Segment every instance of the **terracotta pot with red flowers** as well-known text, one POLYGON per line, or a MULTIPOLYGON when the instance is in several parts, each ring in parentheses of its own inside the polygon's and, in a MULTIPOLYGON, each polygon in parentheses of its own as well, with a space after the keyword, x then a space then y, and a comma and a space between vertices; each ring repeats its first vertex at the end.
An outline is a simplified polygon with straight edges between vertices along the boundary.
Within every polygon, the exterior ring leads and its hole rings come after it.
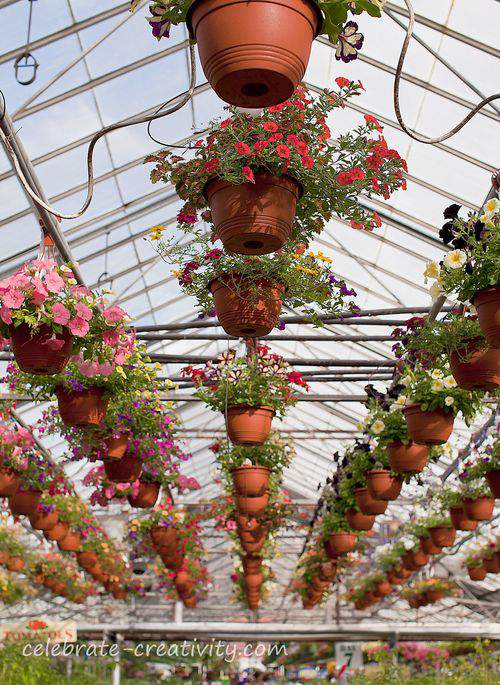
POLYGON ((445 547, 452 547, 455 541, 456 535, 456 529, 450 525, 451 526, 440 525, 429 528, 429 533, 433 542, 436 546, 445 547))
POLYGON ((42 506, 36 510, 33 514, 29 516, 31 527, 37 530, 47 531, 52 529, 58 522, 58 512, 50 509, 50 507, 45 508, 42 506))
POLYGON ((197 604, 197 600, 196 595, 192 595, 183 597, 182 599, 183 603, 186 608, 195 608, 197 604))
POLYGON ((374 499, 367 488, 357 488, 354 492, 357 505, 362 513, 365 515, 376 515, 383 514, 387 508, 389 501, 374 499))
POLYGON ((43 492, 36 490, 28 490, 18 489, 17 492, 9 496, 9 506, 12 513, 17 516, 22 515, 30 516, 30 515, 34 514, 41 498, 43 492))
POLYGON ((94 568, 98 561, 98 557, 97 553, 89 550, 86 550, 77 552, 77 561, 80 566, 84 569, 88 570, 94 568))
POLYGON ((374 524, 375 520, 375 515, 367 515, 353 508, 346 509, 346 519, 348 523, 350 528, 355 531, 367 531, 371 530, 374 524))
POLYGON ((402 479, 392 474, 391 471, 382 469, 374 469, 365 473, 368 490, 372 498, 385 501, 391 501, 397 499, 400 493, 402 485, 402 479))
POLYGON ((65 522, 59 520, 53 527, 48 530, 44 531, 44 536, 47 540, 59 542, 61 540, 65 538, 68 533, 69 529, 69 523, 65 522))
POLYGON ((122 459, 115 461, 108 461, 104 462, 104 469, 109 480, 115 483, 132 483, 141 477, 142 469, 142 463, 139 457, 133 454, 126 454, 122 459))
POLYGON ((419 473, 423 471, 429 459, 429 450, 427 446, 414 443, 405 444, 400 441, 395 441, 387 445, 387 454, 390 466, 393 471, 400 473, 419 473))
POLYGON ((81 542, 81 536, 79 532, 69 530, 65 537, 57 542, 59 549, 63 551, 76 552, 80 548, 81 542))
POLYGON ((500 347, 500 285, 478 291, 473 297, 472 302, 477 311, 478 318, 481 329, 488 343, 494 348, 500 347))
POLYGON ((151 528, 150 532, 150 536, 156 549, 163 547, 174 549, 178 548, 179 540, 179 536, 178 532, 174 526, 157 525, 151 528))
POLYGON ((410 436, 414 443, 428 445, 437 445, 446 443, 450 436, 453 430, 454 416, 451 411, 446 411, 440 407, 430 410, 422 410, 422 403, 412 403, 405 407, 403 411, 410 436))
POLYGON ((130 505, 137 508, 152 508, 156 503, 160 489, 160 484, 156 482, 152 482, 144 480, 139 480, 138 490, 136 494, 129 494, 127 498, 130 505))
POLYGON ((231 473, 235 490, 239 494, 246 496, 261 496, 267 491, 269 482, 270 469, 260 466, 244 465, 233 469, 231 473))
POLYGON ((182 595, 191 595, 194 585, 193 580, 189 573, 185 570, 181 570, 176 573, 174 580, 174 583, 178 592, 182 595))
POLYGON ((478 524, 476 520, 470 519, 465 513, 463 505, 449 508, 450 516, 453 525, 457 530, 466 531, 472 531, 476 529, 478 524))
POLYGON ((68 426, 85 428, 98 426, 103 420, 109 401, 105 396, 104 388, 93 386, 80 391, 72 390, 61 385, 56 387, 55 392, 57 398, 60 415, 63 422, 68 426))
POLYGON ((495 499, 491 497, 483 496, 482 497, 470 498, 466 498, 463 503, 465 513, 468 518, 473 521, 486 521, 491 519, 495 503, 495 499))

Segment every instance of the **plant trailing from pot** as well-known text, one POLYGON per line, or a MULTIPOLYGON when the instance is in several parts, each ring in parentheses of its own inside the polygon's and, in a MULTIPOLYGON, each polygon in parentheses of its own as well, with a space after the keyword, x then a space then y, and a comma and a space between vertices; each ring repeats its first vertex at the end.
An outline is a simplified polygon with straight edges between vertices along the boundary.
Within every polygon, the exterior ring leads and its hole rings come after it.
POLYGON ((232 350, 222 354, 215 363, 209 362, 200 368, 187 367, 181 372, 192 379, 196 388, 195 394, 213 409, 222 412, 225 418, 229 438, 235 445, 261 445, 267 438, 271 428, 271 422, 274 415, 283 416, 287 407, 292 406, 297 402, 298 397, 292 386, 308 389, 307 385, 300 374, 292 370, 282 357, 270 352, 267 346, 260 345, 255 349, 255 353, 245 358, 236 356, 236 352, 232 350))
POLYGON ((334 557, 337 555, 345 554, 353 550, 356 544, 357 538, 357 533, 352 531, 345 517, 338 513, 327 510, 323 515, 321 521, 321 526, 323 539, 327 555, 334 557))
POLYGON ((475 521, 486 521, 491 519, 495 504, 495 499, 492 495, 490 489, 489 484, 481 478, 478 479, 470 477, 466 469, 458 476, 462 480, 461 493, 463 501, 464 512, 469 519, 475 521))
POLYGON ((475 460, 471 459, 467 459, 463 464, 463 471, 461 477, 465 480, 477 480, 481 478, 485 478, 490 486, 491 493, 494 498, 500 498, 500 440, 498 436, 487 438, 486 442, 481 446, 480 451, 475 460))
MULTIPOLYGON (((226 251, 239 254, 258 255, 274 252, 290 240, 292 244, 308 244, 334 215, 358 229, 372 230, 381 224, 378 215, 360 204, 358 197, 361 192, 385 197, 406 184, 401 174, 406 165, 395 150, 390 149, 382 136, 371 136, 383 129, 374 118, 367 115, 364 124, 332 141, 325 119, 333 109, 345 107, 347 100, 361 93, 361 85, 339 77, 339 93, 324 91, 315 99, 300 88, 289 101, 279 108, 262 111, 257 117, 231 107, 229 119, 211 124, 207 137, 197 142, 187 160, 165 149, 146 158, 146 162, 156 163, 151 175, 152 182, 172 183, 185 203, 177 217, 180 230, 209 247, 214 238, 220 239, 226 251), (212 225, 212 237, 197 224, 197 211, 205 209, 200 216, 212 225)), ((175 249, 174 237, 158 243, 157 250, 166 258, 173 254, 186 254, 186 247, 175 249)), ((157 226, 150 232, 153 239, 161 238, 165 227, 157 226)))
MULTIPOLYGON (((197 42, 203 70, 213 89, 224 100, 238 106, 256 108, 279 104, 287 99, 304 76, 309 59, 312 42, 317 35, 325 33, 336 48, 336 59, 348 62, 356 58, 364 37, 358 30, 358 24, 351 20, 347 22, 349 12, 356 16, 366 11, 371 17, 380 17, 383 0, 359 0, 355 3, 342 0, 333 4, 324 0, 273 2, 234 3, 229 6, 219 0, 155 0, 150 5, 147 19, 157 40, 169 36, 171 26, 186 23, 191 39, 197 42), (256 46, 265 46, 266 50, 254 51, 256 46)), ((131 11, 139 5, 138 0, 131 0, 131 11)))
POLYGON ((6 497, 15 493, 21 483, 21 473, 27 468, 29 456, 28 452, 34 445, 34 440, 31 431, 21 426, 17 426, 12 422, 0 423, 0 497, 6 497))
POLYGON ((27 262, 12 276, 0 282, 0 331, 4 337, 9 338, 18 364, 24 371, 37 374, 49 374, 60 373, 72 355, 81 354, 83 359, 109 363, 125 332, 124 326, 128 319, 122 309, 116 306, 107 308, 104 298, 83 286, 78 285, 70 268, 66 266, 59 266, 54 260, 42 258, 27 262))
POLYGON ((427 265, 425 276, 436 279, 431 288, 434 294, 442 293, 454 297, 463 304, 471 303, 476 307, 482 331, 491 346, 498 346, 500 339, 499 311, 500 283, 500 200, 493 198, 486 203, 482 216, 470 212, 466 219, 459 216, 460 205, 454 204, 447 208, 444 213, 447 220, 439 233, 445 245, 451 245, 454 249, 446 254, 440 264, 432 262, 427 265))

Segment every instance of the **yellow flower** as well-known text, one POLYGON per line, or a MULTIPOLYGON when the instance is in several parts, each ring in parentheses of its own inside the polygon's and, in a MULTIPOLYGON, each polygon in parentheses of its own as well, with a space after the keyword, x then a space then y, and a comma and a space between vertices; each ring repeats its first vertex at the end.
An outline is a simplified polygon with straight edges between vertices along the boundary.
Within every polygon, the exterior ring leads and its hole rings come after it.
POLYGON ((425 269, 424 273, 424 277, 427 278, 437 279, 439 277, 440 273, 440 268, 438 263, 434 262, 428 262, 425 269))
POLYGON ((126 375, 123 369, 123 367, 119 366, 117 366, 115 370, 116 370, 116 372, 124 378, 126 379, 126 375))
POLYGON ((450 252, 446 255, 444 259, 444 263, 450 268, 454 269, 459 268, 464 265, 467 259, 467 255, 464 251, 456 249, 450 252))
POLYGON ((311 275, 318 275, 319 272, 316 270, 311 269, 300 265, 295 265, 295 269, 311 275))
POLYGON ((160 225, 154 227, 150 229, 150 233, 149 234, 152 240, 158 240, 161 238, 162 234, 166 229, 166 227, 160 225))
POLYGON ((490 216, 500 211, 500 200, 497 198, 492 198, 485 203, 484 210, 485 214, 490 216))
POLYGON ((333 261, 333 260, 326 256, 322 251, 318 251, 316 258, 327 263, 332 263, 333 261))

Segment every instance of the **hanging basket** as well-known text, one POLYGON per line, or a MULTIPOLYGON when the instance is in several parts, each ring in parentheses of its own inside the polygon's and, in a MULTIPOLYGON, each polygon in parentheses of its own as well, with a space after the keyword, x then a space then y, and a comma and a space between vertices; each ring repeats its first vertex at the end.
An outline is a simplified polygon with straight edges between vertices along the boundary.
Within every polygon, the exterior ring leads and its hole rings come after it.
POLYGON ((25 561, 20 557, 14 556, 10 556, 6 563, 6 566, 9 571, 15 572, 19 572, 23 570, 25 566, 25 561))
POLYGON ((84 570, 89 570, 95 567, 98 561, 98 556, 96 552, 90 551, 82 551, 77 553, 77 561, 81 568, 86 569, 84 570))
POLYGON ((182 599, 183 603, 186 608, 195 608, 197 604, 197 602, 196 595, 192 594, 194 595, 183 597, 182 599))
POLYGON ((270 469, 259 466, 242 466, 235 469, 231 472, 234 487, 237 493, 246 496, 261 496, 266 492, 269 484, 270 469))
POLYGON ((29 516, 35 513, 36 510, 42 495, 41 491, 18 490, 15 494, 9 496, 9 506, 12 514, 16 516, 23 515, 29 516))
POLYGON ((136 495, 128 495, 127 499, 130 505, 137 508, 152 508, 156 503, 160 489, 160 484, 156 482, 152 482, 140 481, 139 485, 139 489, 136 495))
POLYGON ((173 549, 177 549, 178 547, 179 539, 178 532, 175 527, 158 525, 150 529, 150 536, 156 549, 161 547, 173 549))
POLYGON ((495 498, 500 498, 500 470, 493 470, 486 473, 486 478, 490 487, 492 494, 495 498))
POLYGON ((496 574, 500 573, 500 560, 496 555, 491 556, 493 557, 488 557, 484 559, 483 563, 484 567, 488 573, 496 574))
POLYGON ((58 521, 52 528, 44 532, 44 537, 48 540, 57 542, 61 540, 68 534, 69 528, 69 524, 66 522, 58 521))
POLYGON ((122 459, 127 450, 129 438, 129 432, 124 432, 114 436, 112 435, 104 440, 104 445, 105 449, 102 454, 103 461, 114 461, 122 459))
POLYGON ((274 414, 274 410, 270 407, 266 406, 252 407, 245 405, 235 405, 233 406, 228 406, 225 415, 227 432, 229 438, 233 444, 245 446, 253 446, 262 445, 267 439, 269 435, 274 414))
POLYGON ((255 173, 255 183, 248 182, 235 185, 219 179, 208 182, 205 192, 211 210, 214 232, 222 242, 227 252, 248 255, 259 255, 272 253, 280 249, 289 238, 294 220, 297 201, 302 193, 300 184, 288 175, 274 176, 265 172, 255 173))
POLYGON ((468 574, 471 580, 476 581, 481 581, 485 579, 487 572, 485 566, 476 566, 467 568, 468 574))
POLYGON ((457 530, 466 531, 472 531, 477 528, 478 522, 474 520, 469 519, 466 515, 462 506, 450 508, 450 517, 453 525, 457 530))
POLYGON ((407 445, 399 441, 395 441, 387 445, 387 454, 391 470, 400 473, 420 473, 425 467, 429 458, 429 450, 427 446, 416 444, 411 442, 407 445))
POLYGON ((434 555, 442 553, 442 547, 435 545, 431 537, 427 537, 421 536, 419 538, 420 546, 423 552, 428 555, 434 555))
POLYGON ((239 512, 248 516, 252 516, 253 517, 262 515, 269 503, 269 493, 266 493, 258 497, 247 497, 240 495, 236 495, 236 505, 239 512))
POLYGON ((439 408, 423 411, 420 403, 414 403, 409 405, 403 409, 403 412, 411 439, 414 443, 428 445, 438 445, 446 443, 450 436, 453 430, 454 418, 453 413, 439 408))
POLYGON ((444 597, 444 592, 440 590, 432 590, 432 589, 426 591, 426 595, 428 599, 429 599, 431 603, 435 603, 443 599, 444 597))
POLYGON ((480 497, 475 499, 465 499, 463 504, 465 513, 468 518, 473 521, 485 521, 490 520, 493 514, 495 499, 491 497, 480 497))
POLYGON ((402 479, 397 476, 392 475, 391 471, 379 469, 381 470, 371 470, 365 473, 368 490, 373 499, 376 499, 386 501, 393 501, 399 496, 402 486, 402 479))
POLYGON ((374 499, 367 488, 357 488, 354 492, 357 505, 361 512, 366 515, 376 515, 383 514, 387 508, 389 502, 382 500, 374 499))
POLYGON ((474 339, 469 342, 468 346, 458 351, 454 351, 450 356, 450 369, 459 387, 469 390, 475 389, 494 390, 500 383, 500 349, 496 348, 480 348, 480 340, 474 339))
POLYGON ((80 548, 81 542, 81 536, 79 532, 69 530, 65 537, 57 542, 59 549, 63 551, 76 552, 80 548))
POLYGON ((11 469, 4 467, 0 468, 0 497, 8 497, 15 494, 22 482, 21 477, 18 473, 11 469))
POLYGON ((91 387, 80 392, 68 389, 62 386, 57 386, 55 392, 58 402, 58 406, 61 419, 66 426, 85 428, 99 426, 104 419, 109 401, 104 395, 104 388, 96 387, 91 387))
POLYGON ((357 541, 357 534, 350 532, 336 532, 331 534, 328 540, 328 544, 331 551, 334 555, 343 555, 353 550, 357 541))
POLYGON ((251 590, 260 590, 264 580, 263 576, 262 571, 259 571, 251 574, 247 573, 244 574, 244 579, 245 587, 251 590))
POLYGON ((429 529, 429 533, 435 545, 442 547, 450 547, 454 544, 456 536, 456 529, 452 527, 439 526, 437 527, 433 527, 429 529))
POLYGON ((65 368, 72 354, 73 344, 73 338, 68 329, 64 328, 62 334, 56 334, 49 326, 42 324, 38 332, 32 335, 27 324, 22 324, 17 328, 10 324, 9 330, 12 350, 16 361, 21 371, 38 375, 51 375, 59 373, 65 368), (47 342, 52 339, 62 343, 61 349, 57 350, 52 349, 52 344, 47 342))
POLYGON ((220 324, 228 335, 236 337, 261 337, 268 334, 276 326, 281 310, 283 293, 285 289, 283 285, 263 279, 252 287, 245 288, 245 282, 239 279, 237 291, 233 282, 238 282, 238 275, 230 278, 218 278, 212 281, 209 286, 213 296, 216 313, 220 324), (257 287, 259 294, 254 291, 257 287))
POLYGON ((241 558, 242 563, 244 572, 249 574, 256 573, 260 571, 262 566, 262 557, 258 556, 246 555, 241 558))
POLYGON ((105 472, 110 481, 116 483, 132 483, 141 477, 142 469, 142 461, 136 455, 126 454, 122 459, 115 461, 108 461, 104 462, 104 466, 105 472))
POLYGON ((190 36, 197 41, 202 68, 212 88, 223 101, 240 107, 261 108, 282 103, 290 97, 304 76, 309 59, 312 43, 322 24, 322 16, 317 4, 308 0, 254 0, 250 2, 242 0, 195 0, 188 11, 186 20, 190 36))
POLYGON ((57 511, 48 512, 42 509, 43 510, 37 511, 29 516, 30 523, 33 529, 45 531, 50 530, 57 524, 58 520, 58 515, 57 511))
POLYGON ((477 311, 478 319, 483 333, 489 344, 493 347, 500 347, 500 286, 496 286, 478 291, 472 298, 472 302, 477 311))
POLYGON ((353 508, 346 509, 346 519, 351 529, 357 531, 367 531, 371 530, 374 524, 375 520, 375 515, 366 515, 360 512, 353 508))

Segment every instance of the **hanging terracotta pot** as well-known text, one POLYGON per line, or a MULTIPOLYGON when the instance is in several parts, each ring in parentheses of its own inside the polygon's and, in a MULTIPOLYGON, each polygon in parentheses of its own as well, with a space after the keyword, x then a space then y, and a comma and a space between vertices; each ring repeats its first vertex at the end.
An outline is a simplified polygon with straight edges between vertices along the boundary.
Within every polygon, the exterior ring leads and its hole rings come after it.
POLYGON ((403 565, 400 565, 396 567, 395 566, 394 571, 397 575, 399 577, 404 581, 408 579, 411 575, 412 573, 411 571, 406 569, 403 565))
POLYGON ((77 552, 77 561, 81 568, 88 570, 94 568, 98 561, 98 554, 88 549, 88 551, 77 552))
POLYGON ((246 555, 241 558, 242 563, 244 572, 249 574, 256 573, 260 571, 262 566, 262 557, 256 556, 246 555))
POLYGON ((50 530, 57 524, 58 520, 58 515, 57 511, 48 511, 42 510, 37 510, 36 512, 29 516, 30 523, 33 529, 45 531, 50 530))
POLYGON ((285 289, 282 284, 264 279, 245 288, 236 275, 232 277, 221 277, 211 282, 209 286, 213 296, 217 317, 220 324, 228 335, 236 337, 261 337, 268 334, 276 326, 281 309, 283 293, 285 289), (239 283, 236 291, 235 282, 239 283))
POLYGON ((150 536, 156 549, 163 547, 173 549, 178 549, 179 539, 178 532, 175 527, 159 525, 150 529, 150 536))
POLYGON ((346 519, 351 529, 357 531, 366 531, 371 530, 374 524, 375 520, 375 515, 366 515, 360 512, 353 508, 346 509, 346 519))
POLYGON ((173 552, 170 550, 166 553, 163 552, 164 548, 159 548, 159 554, 165 567, 171 570, 176 571, 182 567, 184 559, 183 555, 179 551, 173 552))
POLYGON ((41 491, 19 490, 9 497, 9 506, 12 514, 16 516, 22 515, 31 516, 36 510, 42 495, 41 491))
POLYGON ((112 435, 104 440, 105 449, 102 457, 104 461, 108 460, 113 461, 122 459, 127 450, 129 437, 129 432, 124 432, 114 436, 112 435))
POLYGON ((254 540, 240 540, 242 547, 247 554, 258 554, 262 549, 266 541, 266 536, 262 536, 261 538, 254 540))
POLYGON ((282 103, 290 97, 305 74, 313 41, 322 25, 322 16, 316 3, 306 0, 257 0, 250 2, 239 0, 196 0, 189 8, 186 20, 190 35, 197 41, 202 68, 212 88, 223 101, 240 107, 261 108, 282 103))
POLYGON ((18 489, 21 484, 21 477, 18 473, 11 469, 6 467, 0 467, 0 497, 8 497, 14 494, 18 489))
POLYGON ((57 542, 59 549, 63 551, 73 552, 77 551, 80 547, 81 543, 81 536, 79 532, 69 530, 65 537, 57 542))
POLYGON ((376 590, 379 595, 379 596, 384 597, 388 595, 392 592, 392 586, 390 582, 386 580, 385 581, 381 581, 377 583, 376 588, 376 590))
POLYGON ((136 495, 128 495, 127 498, 130 505, 137 508, 152 508, 156 503, 160 489, 160 484, 156 482, 139 481, 139 489, 136 495))
POLYGON ((268 505, 269 499, 269 493, 266 493, 258 497, 247 497, 240 495, 236 495, 236 505, 240 513, 253 517, 262 515, 268 505))
POLYGON ((478 524, 477 521, 469 519, 465 514, 463 506, 459 506, 450 508, 450 517, 453 525, 457 530, 466 531, 472 531, 476 529, 478 524))
POLYGON ((404 408, 403 411, 410 436, 414 443, 428 445, 437 445, 446 443, 453 431, 454 417, 452 412, 439 408, 423 411, 420 403, 413 403, 404 408))
POLYGON ((466 516, 473 521, 486 521, 491 519, 496 499, 488 497, 479 497, 475 499, 465 498, 463 505, 466 516))
POLYGON ((23 571, 25 564, 24 560, 20 557, 14 556, 10 556, 6 563, 6 566, 9 571, 18 572, 23 571))
POLYGON ((387 445, 387 453, 390 466, 393 471, 400 473, 420 473, 425 467, 429 458, 429 450, 427 446, 423 445, 419 445, 411 442, 407 445, 399 441, 395 441, 387 445))
POLYGON ((427 537, 421 536, 419 538, 420 546, 423 552, 428 555, 434 555, 442 553, 442 548, 434 544, 431 537, 427 537))
POLYGON ((257 598, 251 597, 247 597, 247 603, 250 610, 257 610, 259 606, 260 602, 260 597, 255 597, 257 598))
POLYGON ((485 579, 487 573, 486 569, 483 564, 482 566, 473 566, 467 567, 467 569, 470 579, 474 581, 481 581, 485 579))
POLYGON ((444 592, 440 590, 432 589, 428 590, 427 590, 426 594, 431 603, 435 603, 443 599, 444 597, 444 592))
POLYGON ((246 531, 238 530, 238 536, 242 544, 250 543, 259 542, 266 539, 267 533, 261 529, 262 530, 250 531, 246 531))
POLYGON ((267 528, 260 519, 249 517, 242 514, 236 511, 235 517, 238 530, 247 531, 261 531, 267 528))
POLYGON ((354 492, 357 505, 362 513, 366 515, 374 515, 383 514, 388 506, 388 502, 383 500, 374 499, 367 488, 357 488, 354 492))
POLYGON ((450 356, 450 365, 451 371, 458 385, 462 388, 470 390, 477 388, 487 390, 494 390, 500 383, 500 349, 496 348, 487 348, 481 347, 481 340, 474 339, 469 342, 468 346, 458 351, 454 351, 450 356))
POLYGON ((365 473, 368 488, 370 495, 375 499, 387 501, 396 500, 400 493, 402 485, 402 479, 391 474, 392 471, 380 469, 378 470, 371 470, 365 473))
POLYGON ((57 386, 55 392, 58 402, 58 406, 61 418, 64 424, 68 426, 84 428, 97 426, 103 421, 109 401, 104 395, 104 389, 99 387, 91 387, 80 392, 67 389, 62 386, 57 386))
POLYGON ((40 375, 50 375, 60 373, 67 364, 72 354, 73 338, 68 329, 64 328, 62 334, 57 334, 48 326, 43 323, 38 332, 33 335, 25 323, 16 328, 13 324, 9 328, 12 351, 19 367, 23 372, 40 375), (61 349, 53 350, 51 343, 47 344, 51 338, 63 343, 61 349))
POLYGON ((267 439, 270 433, 272 420, 275 412, 271 407, 266 406, 252 407, 245 405, 235 405, 233 406, 228 406, 225 415, 227 433, 229 438, 233 444, 247 446, 253 446, 262 445, 267 439))
POLYGON ((488 573, 496 574, 500 573, 500 559, 495 555, 491 556, 493 557, 488 557, 484 558, 483 565, 487 572, 488 573))
POLYGON ((114 599, 122 601, 126 599, 127 595, 127 593, 126 589, 119 587, 112 589, 112 594, 114 598, 114 599))
POLYGON ((493 470, 486 473, 486 478, 490 487, 492 494, 495 498, 500 498, 500 470, 493 470))
POLYGON ((181 593, 189 595, 191 593, 193 586, 193 580, 189 573, 184 570, 180 570, 176 575, 174 581, 177 590, 181 593))
POLYGON ((244 580, 245 586, 250 590, 259 590, 262 585, 264 579, 261 571, 251 574, 244 574, 244 580))
POLYGON ((418 570, 419 567, 415 564, 412 552, 408 550, 401 558, 401 562, 403 566, 407 571, 412 572, 418 570))
POLYGON ((237 493, 246 496, 259 496, 265 493, 268 487, 270 473, 270 469, 260 466, 242 466, 235 469, 231 472, 234 487, 237 493))
POLYGON ((355 533, 349 532, 336 532, 331 534, 328 540, 329 546, 332 552, 337 555, 346 554, 354 549, 357 541, 357 537, 355 533))
POLYGON ((117 483, 132 483, 138 479, 139 479, 142 472, 142 462, 138 456, 131 454, 126 454, 123 458, 117 461, 108 461, 104 462, 104 466, 105 472, 110 481, 117 483))
POLYGON ((333 581, 337 573, 337 565, 332 561, 328 562, 325 562, 320 565, 319 570, 319 576, 321 580, 330 582, 333 581))
POLYGON ((429 528, 429 533, 435 545, 442 547, 450 547, 454 544, 456 536, 456 529, 452 527, 440 526, 429 528))
POLYGON ((182 598, 183 603, 186 608, 195 608, 197 604, 197 602, 196 595, 192 594, 194 595, 187 596, 182 598))
POLYGON ((44 531, 44 537, 48 540, 57 542, 63 539, 67 534, 69 530, 69 524, 66 522, 58 521, 51 529, 44 531))
POLYGON ((420 568, 426 565, 430 560, 430 555, 425 553, 422 549, 414 549, 411 551, 411 555, 414 566, 420 568))
POLYGON ((477 311, 478 319, 482 331, 489 344, 493 347, 500 347, 500 286, 493 287, 484 289, 477 292, 472 298, 472 302, 477 311))
POLYGON ((237 185, 218 179, 210 181, 205 188, 205 194, 209 202, 214 228, 214 232, 222 242, 227 252, 248 255, 259 255, 272 253, 280 249, 289 238, 295 216, 296 204, 302 193, 300 184, 288 175, 274 176, 266 172, 255 172, 255 183, 248 182, 237 185))

